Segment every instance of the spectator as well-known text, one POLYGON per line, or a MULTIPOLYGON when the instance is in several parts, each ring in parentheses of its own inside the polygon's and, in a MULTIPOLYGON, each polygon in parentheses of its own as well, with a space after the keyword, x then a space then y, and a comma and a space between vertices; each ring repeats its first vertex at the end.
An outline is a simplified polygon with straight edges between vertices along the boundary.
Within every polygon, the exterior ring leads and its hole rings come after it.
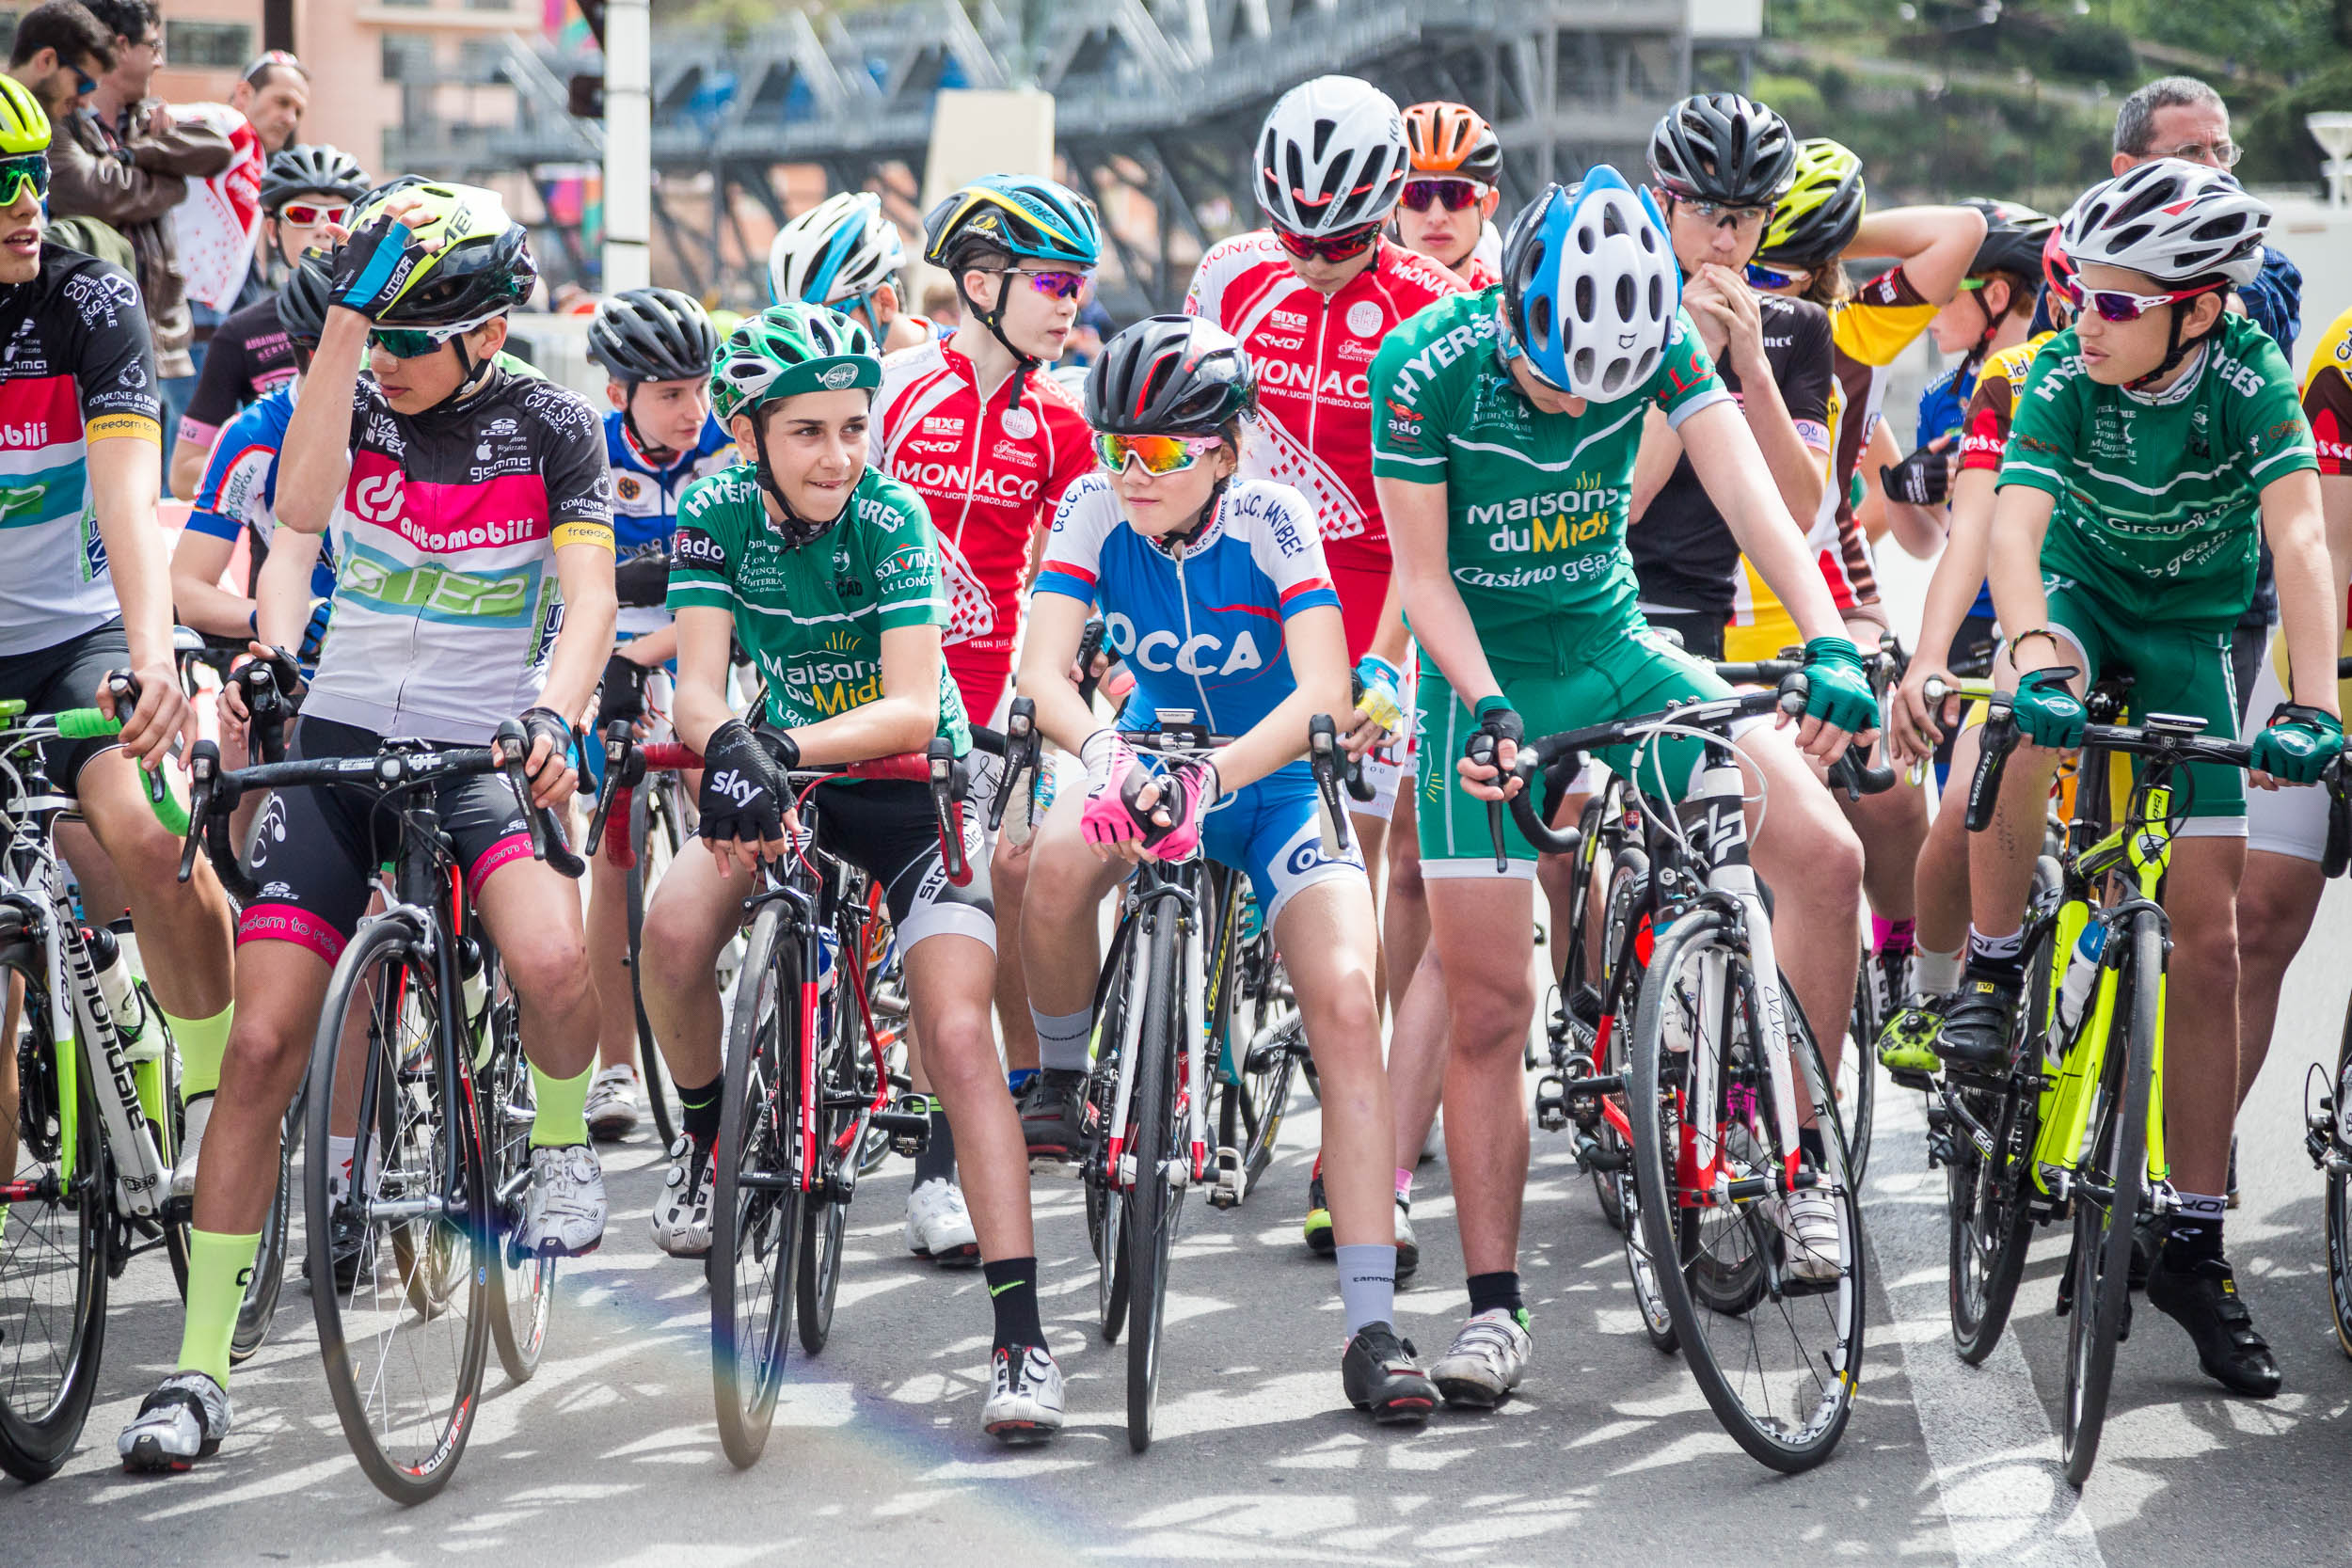
POLYGON ((260 137, 263 155, 273 155, 294 143, 310 97, 310 73, 290 52, 272 50, 250 65, 230 94, 230 104, 245 116, 260 137))
POLYGON ((961 308, 953 283, 935 282, 925 288, 920 313, 943 328, 951 328, 961 321, 961 308))
POLYGON ((185 198, 189 178, 206 178, 227 168, 234 155, 229 137, 199 125, 177 125, 167 105, 148 96, 148 87, 164 55, 164 31, 155 0, 90 0, 87 8, 114 36, 116 63, 83 100, 83 109, 56 122, 51 208, 57 216, 94 215, 122 231, 138 258, 137 279, 151 321, 165 411, 164 451, 170 452, 178 418, 192 389, 191 317, 183 293, 169 214, 185 198))
POLYGON ((79 100, 97 87, 98 79, 115 68, 116 55, 114 36, 79 0, 49 0, 24 16, 17 24, 8 73, 25 86, 40 102, 55 126, 75 113, 79 100))

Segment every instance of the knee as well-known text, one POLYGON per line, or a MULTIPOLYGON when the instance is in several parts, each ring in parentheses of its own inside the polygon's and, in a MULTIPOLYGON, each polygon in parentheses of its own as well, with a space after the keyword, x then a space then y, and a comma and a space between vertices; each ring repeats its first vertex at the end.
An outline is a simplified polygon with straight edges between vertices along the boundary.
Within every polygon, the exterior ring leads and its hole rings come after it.
POLYGON ((527 932, 517 942, 501 945, 500 957, 511 984, 527 1006, 548 1012, 565 1012, 591 993, 584 943, 576 929, 527 932))
POLYGON ((1534 1006, 1533 990, 1523 974, 1502 983, 1470 988, 1458 988, 1453 994, 1449 1034, 1452 1050, 1470 1055, 1508 1053, 1516 1059, 1534 1006))
POLYGON ((953 1006, 930 1009, 920 1023, 924 1066, 934 1085, 970 1091, 987 1085, 1002 1085, 986 1006, 959 1002, 953 1006))
POLYGON ((232 1076, 242 1083, 270 1081, 295 1070, 307 1053, 310 1042, 301 1031, 256 1007, 240 1012, 233 1022, 224 1052, 222 1081, 227 1083, 232 1076))
POLYGON ((1851 823, 1834 814, 1813 822, 1810 841, 1804 847, 1803 872, 1795 887, 1812 895, 1810 901, 1851 907, 1859 895, 1867 855, 1861 839, 1851 823))

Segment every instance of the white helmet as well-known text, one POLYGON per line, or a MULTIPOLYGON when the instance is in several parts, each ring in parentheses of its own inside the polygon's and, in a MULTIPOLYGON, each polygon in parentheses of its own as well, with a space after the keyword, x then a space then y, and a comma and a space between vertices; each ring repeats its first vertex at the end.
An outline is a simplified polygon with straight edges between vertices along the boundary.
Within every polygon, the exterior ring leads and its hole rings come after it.
POLYGON ((1583 399, 1612 403, 1636 393, 1654 374, 1676 331, 1681 277, 1663 223, 1646 190, 1636 191, 1609 165, 1597 165, 1572 190, 1554 185, 1517 215, 1502 244, 1502 318, 1506 356, 1524 354, 1541 380, 1583 399))
POLYGON ((2142 274, 2159 282, 2178 286, 2218 277, 2243 288, 2257 278, 2264 261, 2263 242, 2272 214, 2267 205, 2245 192, 2233 176, 2219 169, 2176 158, 2164 158, 2135 166, 2084 192, 2062 219, 2063 248, 2075 268, 2103 263, 2142 274))
POLYGON ((869 192, 841 192, 787 222, 775 235, 768 260, 773 302, 833 305, 863 297, 882 283, 896 283, 907 259, 898 228, 882 214, 881 197, 869 192))
POLYGON ((1258 202, 1274 224, 1294 234, 1320 238, 1386 220, 1401 194, 1411 161, 1402 113, 1388 95, 1359 78, 1327 74, 1303 83, 1282 95, 1265 120, 1258 149, 1255 185, 1258 202))

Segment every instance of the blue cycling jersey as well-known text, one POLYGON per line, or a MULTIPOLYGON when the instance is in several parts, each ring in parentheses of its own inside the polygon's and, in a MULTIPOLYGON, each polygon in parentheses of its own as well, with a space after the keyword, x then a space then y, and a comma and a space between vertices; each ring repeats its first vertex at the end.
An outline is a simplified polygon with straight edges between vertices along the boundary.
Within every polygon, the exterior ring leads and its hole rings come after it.
POLYGON ((1035 591, 1066 594, 1101 608, 1110 645, 1135 675, 1139 712, 1189 708, 1215 733, 1238 737, 1258 723, 1295 690, 1284 632, 1285 622, 1307 610, 1339 603, 1325 560, 1314 512, 1301 493, 1284 483, 1245 479, 1230 483, 1213 518, 1197 531, 1181 562, 1127 525, 1108 475, 1096 471, 1073 483, 1057 507, 1035 591))
MULTIPOLYGON (((1979 363, 1964 358, 1931 382, 1920 395, 1915 447, 1923 447, 1938 437, 1947 437, 1955 446, 1962 438, 1966 408, 1975 389, 1979 363)), ((1994 614, 1988 583, 1980 583, 1968 615, 1990 620, 1994 614)))
MULTIPOLYGON (((616 409, 604 416, 607 453, 613 483, 612 520, 617 562, 658 551, 667 552, 674 533, 679 499, 693 481, 728 468, 738 460, 734 444, 714 417, 707 418, 693 450, 676 454, 666 466, 655 465, 630 436, 624 413, 616 409)), ((624 639, 658 630, 671 623, 667 608, 657 606, 623 606, 616 628, 624 639)))
MULTIPOLYGON (((217 436, 195 498, 187 526, 189 531, 233 542, 242 531, 250 529, 260 546, 266 547, 275 531, 274 499, 279 455, 295 402, 298 382, 275 387, 232 417, 217 436)), ((332 597, 336 578, 330 538, 321 536, 319 556, 311 574, 310 593, 314 599, 332 597)))

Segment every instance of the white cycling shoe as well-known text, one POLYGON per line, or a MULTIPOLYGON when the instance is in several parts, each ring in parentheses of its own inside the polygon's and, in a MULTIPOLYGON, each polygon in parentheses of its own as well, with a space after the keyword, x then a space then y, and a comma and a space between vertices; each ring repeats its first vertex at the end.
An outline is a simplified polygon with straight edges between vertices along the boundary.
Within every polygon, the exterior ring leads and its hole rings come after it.
POLYGON ((993 1353, 991 1390, 982 1411, 985 1431, 1009 1446, 1033 1445, 1047 1442, 1060 1430, 1063 1419, 1064 1379, 1057 1361, 1043 1346, 1027 1346, 1018 1350, 997 1349, 993 1353))
POLYGON ((947 1266, 968 1266, 980 1260, 977 1234, 958 1183, 941 1177, 915 1185, 908 1198, 902 1237, 910 1253, 947 1266))
POLYGON ((169 1375, 142 1403, 135 1418, 119 1435, 117 1449, 126 1470, 153 1473, 185 1471, 198 1459, 215 1454, 230 1425, 231 1403, 224 1388, 205 1372, 185 1370, 169 1375))
POLYGON ((1471 1316, 1457 1331, 1446 1354, 1429 1367, 1429 1376, 1448 1404, 1490 1410, 1509 1396, 1522 1379, 1532 1354, 1532 1338, 1509 1309, 1497 1307, 1471 1316))
POLYGON ((1836 1201, 1829 1192, 1819 1188, 1803 1188, 1774 1205, 1773 1217, 1783 1238, 1785 1266, 1790 1275, 1808 1284, 1825 1284, 1836 1280, 1843 1267, 1842 1238, 1836 1201))
POLYGON ((600 1164, 592 1149, 584 1145, 534 1148, 532 1151, 532 1174, 517 1245, 522 1253, 543 1256, 581 1256, 595 1251, 601 1243, 607 1218, 607 1202, 600 1164))
POLYGON ((172 1198, 194 1198, 201 1143, 214 1103, 214 1094, 206 1093, 187 1101, 183 1109, 183 1129, 181 1145, 170 1179, 168 1196, 172 1198))
POLYGON ((690 1136, 681 1135, 669 1151, 673 1162, 663 1191, 656 1199, 651 1213, 652 1237, 658 1248, 675 1259, 701 1259, 711 1250, 715 1178, 715 1149, 697 1147, 690 1136))
POLYGON ((593 1140, 600 1142, 618 1141, 636 1130, 640 1120, 637 1091, 638 1082, 636 1069, 626 1063, 600 1069, 592 1080, 585 1104, 584 1117, 593 1140))

